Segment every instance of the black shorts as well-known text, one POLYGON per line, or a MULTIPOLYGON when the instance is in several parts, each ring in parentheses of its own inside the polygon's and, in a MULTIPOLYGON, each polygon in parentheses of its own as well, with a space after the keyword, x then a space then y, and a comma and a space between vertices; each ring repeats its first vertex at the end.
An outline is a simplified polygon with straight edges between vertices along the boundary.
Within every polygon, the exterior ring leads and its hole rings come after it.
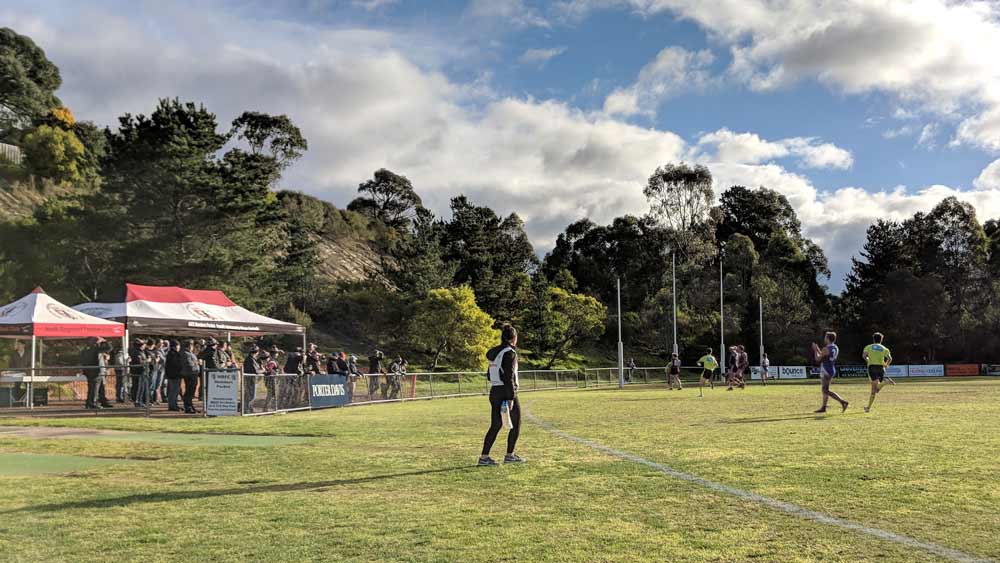
POLYGON ((871 381, 876 381, 883 382, 885 377, 885 367, 880 365, 868 365, 868 374, 871 381))
POLYGON ((671 367, 669 371, 670 375, 678 375, 680 374, 680 370, 679 369, 675 367, 671 367))
POLYGON ((701 376, 702 379, 711 379, 714 373, 714 370, 703 369, 701 376))

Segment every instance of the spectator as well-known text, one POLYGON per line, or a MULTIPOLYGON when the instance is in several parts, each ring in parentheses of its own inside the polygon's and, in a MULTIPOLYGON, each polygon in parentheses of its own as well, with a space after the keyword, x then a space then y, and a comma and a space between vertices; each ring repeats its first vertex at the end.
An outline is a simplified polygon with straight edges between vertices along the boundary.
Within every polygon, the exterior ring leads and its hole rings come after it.
POLYGON ((262 352, 262 362, 265 374, 264 381, 267 394, 265 400, 265 411, 276 410, 277 406, 276 383, 278 371, 279 373, 277 357, 283 352, 274 344, 269 351, 262 352))
POLYGON ((383 391, 383 398, 396 399, 401 391, 401 383, 402 377, 406 374, 407 364, 400 355, 390 366, 389 372, 386 376, 386 387, 383 391))
POLYGON ((134 402, 134 406, 138 408, 145 408, 145 392, 141 392, 141 388, 148 389, 148 370, 149 364, 145 342, 142 338, 137 338, 133 341, 133 345, 129 352, 129 373, 131 380, 131 397, 134 402))
POLYGON ((171 341, 169 344, 169 349, 165 359, 165 366, 164 371, 167 388, 166 395, 166 400, 169 411, 179 412, 181 410, 178 404, 178 397, 180 393, 180 385, 183 375, 185 358, 181 351, 181 344, 177 341, 171 341))
POLYGON ((628 365, 628 371, 626 375, 626 383, 630 383, 632 378, 635 374, 637 368, 634 359, 630 357, 628 365))
POLYGON ((197 356, 193 353, 194 345, 192 341, 188 340, 183 343, 182 350, 181 375, 184 382, 184 391, 183 400, 185 413, 193 414, 197 413, 193 406, 193 402, 195 395, 197 380, 199 379, 201 367, 197 356))
POLYGON ((99 409, 112 407, 104 394, 104 377, 107 373, 108 355, 110 348, 102 338, 95 338, 81 353, 80 359, 84 374, 87 379, 87 398, 84 405, 84 409, 99 409))
POLYGON ((322 368, 323 355, 318 352, 317 345, 313 343, 309 344, 306 356, 306 365, 305 372, 309 374, 316 374, 323 373, 322 368))
POLYGON ((218 341, 213 337, 209 337, 206 342, 204 348, 199 357, 205 370, 213 370, 226 369, 229 360, 227 355, 219 345, 218 341))
POLYGON ((384 369, 382 365, 383 353, 376 349, 373 354, 369 357, 368 388, 369 400, 373 400, 379 388, 380 376, 384 373, 384 369))
POLYGON ((127 381, 129 368, 128 369, 129 359, 127 351, 124 347, 116 347, 112 355, 114 359, 116 380, 115 384, 116 392, 116 402, 120 404, 126 402, 128 391, 127 381))
POLYGON ((258 381, 258 375, 263 374, 264 371, 259 361, 260 352, 259 347, 255 345, 251 345, 243 364, 244 405, 244 413, 254 413, 252 405, 256 397, 256 388, 258 381))
POLYGON ((166 352, 165 341, 152 339, 147 339, 147 351, 150 361, 150 391, 149 400, 152 405, 159 404, 157 392, 163 381, 166 352))
MULTIPOLYGON (((30 359, 26 353, 24 342, 20 340, 14 340, 14 351, 10 361, 10 368, 13 370, 26 370, 30 369, 30 359)), ((25 392, 23 382, 18 382, 14 384, 12 392, 14 401, 19 402, 25 399, 25 392)), ((33 375, 23 371, 28 375, 33 375)))

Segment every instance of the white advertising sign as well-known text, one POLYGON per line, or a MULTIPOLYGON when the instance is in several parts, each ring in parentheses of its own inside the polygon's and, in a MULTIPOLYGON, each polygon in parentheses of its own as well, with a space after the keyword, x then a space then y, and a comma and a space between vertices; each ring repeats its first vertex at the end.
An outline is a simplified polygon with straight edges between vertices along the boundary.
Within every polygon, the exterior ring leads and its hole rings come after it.
POLYGON ((205 411, 208 416, 239 416, 239 372, 235 370, 212 370, 206 372, 206 400, 205 411))
POLYGON ((910 377, 945 377, 945 370, 944 365, 908 365, 908 372, 910 377))
MULTIPOLYGON (((756 366, 751 367, 751 380, 761 380, 761 368, 756 366)), ((779 370, 778 366, 769 366, 768 371, 768 378, 779 378, 779 370)))
POLYGON ((886 368, 886 375, 891 378, 909 377, 908 365, 891 365, 886 368))
POLYGON ((807 368, 803 366, 780 366, 779 371, 779 379, 806 379, 808 374, 807 368))

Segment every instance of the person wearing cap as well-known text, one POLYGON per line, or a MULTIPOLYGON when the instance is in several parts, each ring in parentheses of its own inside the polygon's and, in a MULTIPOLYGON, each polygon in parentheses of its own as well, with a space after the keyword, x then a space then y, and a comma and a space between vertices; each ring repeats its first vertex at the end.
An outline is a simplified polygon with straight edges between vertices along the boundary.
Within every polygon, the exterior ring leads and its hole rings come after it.
POLYGON ((169 346, 164 365, 164 373, 167 387, 166 396, 169 411, 178 412, 181 410, 178 404, 178 397, 180 393, 180 383, 182 378, 184 361, 184 357, 181 352, 181 347, 178 341, 174 340, 169 342, 169 346))
POLYGON ((369 357, 368 388, 369 400, 374 400, 379 388, 379 381, 380 377, 385 371, 382 365, 383 353, 376 349, 373 354, 369 357))
POLYGON ((202 360, 205 370, 214 370, 225 369, 228 359, 225 353, 221 348, 217 340, 213 337, 209 337, 206 341, 205 346, 201 353, 200 358, 202 360))

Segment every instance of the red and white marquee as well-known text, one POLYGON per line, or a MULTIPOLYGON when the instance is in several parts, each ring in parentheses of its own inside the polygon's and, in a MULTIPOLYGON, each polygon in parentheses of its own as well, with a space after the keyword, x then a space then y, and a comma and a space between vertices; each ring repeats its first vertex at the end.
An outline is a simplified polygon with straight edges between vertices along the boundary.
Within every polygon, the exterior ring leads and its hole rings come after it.
POLYGON ((253 336, 267 334, 304 334, 304 328, 299 325, 278 320, 254 313, 232 302, 223 292, 215 290, 196 290, 174 287, 146 286, 126 283, 126 296, 124 302, 110 303, 85 303, 74 307, 77 311, 101 318, 125 322, 131 332, 150 334, 230 334, 234 336, 253 336))
POLYGON ((64 305, 48 295, 40 288, 36 288, 33 292, 20 299, 0 308, 0 338, 29 338, 33 336, 43 338, 123 337, 125 330, 124 324, 86 314, 64 305))

